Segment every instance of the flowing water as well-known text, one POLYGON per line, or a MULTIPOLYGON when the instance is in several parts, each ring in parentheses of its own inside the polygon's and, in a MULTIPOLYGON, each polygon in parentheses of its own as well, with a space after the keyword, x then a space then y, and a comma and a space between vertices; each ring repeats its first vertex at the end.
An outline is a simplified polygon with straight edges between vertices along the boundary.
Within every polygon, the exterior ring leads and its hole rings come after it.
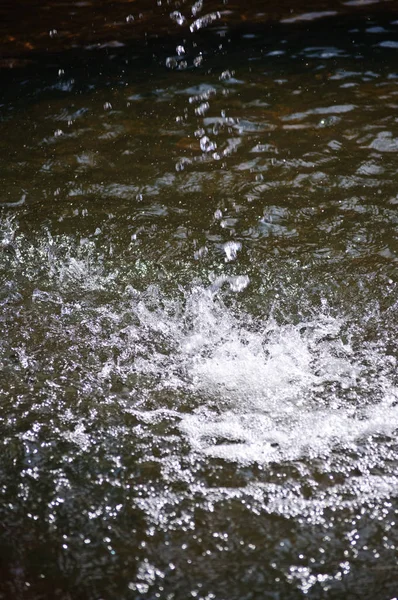
POLYGON ((294 10, 282 3, 266 10, 260 2, 243 7, 205 3, 152 3, 103 5, 115 28, 90 39, 100 15, 89 2, 60 5, 59 11, 94 11, 92 24, 68 37, 64 15, 31 56, 8 58, 1 73, 0 108, 1 205, 0 218, 0 397, 0 599, 141 600, 357 599, 390 600, 398 595, 398 390, 397 386, 398 10, 396 2, 303 3, 294 10))

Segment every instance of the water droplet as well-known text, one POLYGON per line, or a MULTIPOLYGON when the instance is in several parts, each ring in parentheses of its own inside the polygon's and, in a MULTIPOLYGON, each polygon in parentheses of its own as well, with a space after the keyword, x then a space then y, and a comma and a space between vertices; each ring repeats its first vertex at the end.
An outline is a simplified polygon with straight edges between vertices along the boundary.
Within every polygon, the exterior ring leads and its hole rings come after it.
POLYGON ((213 142, 206 136, 203 136, 200 140, 200 146, 202 151, 205 152, 210 152, 216 149, 217 145, 213 142))
POLYGON ((220 13, 218 12, 213 12, 215 13, 210 13, 202 17, 195 20, 190 26, 190 31, 193 32, 198 31, 198 30, 207 26, 219 18, 220 18, 220 13))
POLYGON ((192 10, 192 15, 195 16, 203 9, 203 0, 198 0, 192 7, 191 12, 192 10))
POLYGON ((245 275, 240 276, 232 277, 229 280, 230 287, 232 291, 237 292, 243 291, 249 284, 250 280, 249 276, 245 275))
POLYGON ((174 21, 179 25, 182 26, 186 21, 185 17, 178 11, 173 11, 175 12, 170 13, 170 18, 174 21))
POLYGON ((226 70, 222 72, 219 78, 221 81, 226 80, 227 80, 231 79, 234 73, 228 70, 226 70))
POLYGON ((167 68, 173 69, 177 68, 178 64, 177 60, 173 57, 170 57, 166 58, 166 63, 165 63, 167 68))
POLYGON ((205 102, 201 104, 195 109, 195 114, 198 115, 202 116, 203 115, 209 110, 210 106, 211 105, 207 102, 205 102))
POLYGON ((224 244, 223 247, 226 257, 224 261, 229 262, 235 259, 237 255, 237 253, 242 247, 242 243, 238 242, 231 241, 224 244))
POLYGON ((195 67, 199 67, 202 63, 203 62, 203 58, 202 54, 199 54, 198 56, 194 58, 193 63, 195 67))

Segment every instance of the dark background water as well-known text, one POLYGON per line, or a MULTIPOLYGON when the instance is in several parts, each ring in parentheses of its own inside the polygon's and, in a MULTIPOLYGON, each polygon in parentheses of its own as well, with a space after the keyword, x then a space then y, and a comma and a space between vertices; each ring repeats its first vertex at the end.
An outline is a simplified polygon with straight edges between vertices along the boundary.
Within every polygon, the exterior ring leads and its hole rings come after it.
POLYGON ((139 598, 223 600, 321 598, 390 600, 398 594, 397 539, 397 298, 398 6, 396 2, 202 3, 169 2, 2 2, 0 9, 0 291, 2 335, 0 339, 0 598, 11 599, 105 600, 139 598))

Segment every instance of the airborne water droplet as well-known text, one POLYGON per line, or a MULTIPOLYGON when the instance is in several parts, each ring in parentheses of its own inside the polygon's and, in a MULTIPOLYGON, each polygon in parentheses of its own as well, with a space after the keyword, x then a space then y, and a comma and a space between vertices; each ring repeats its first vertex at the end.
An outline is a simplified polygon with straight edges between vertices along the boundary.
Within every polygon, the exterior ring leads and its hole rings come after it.
POLYGON ((193 16, 195 16, 202 10, 203 6, 203 0, 198 0, 192 7, 191 11, 193 16))
POLYGON ((174 12, 170 13, 170 18, 179 25, 182 26, 186 21, 185 17, 178 11, 172 11, 174 12))
POLYGON ((173 57, 168 57, 166 60, 166 67, 172 69, 178 68, 177 67, 178 63, 176 59, 173 57))
POLYGON ((231 242, 226 242, 223 246, 224 251, 226 256, 225 261, 229 262, 235 259, 237 255, 237 252, 241 249, 242 245, 240 242, 239 242, 229 241, 231 242))
POLYGON ((220 16, 221 16, 219 12, 213 12, 215 13, 210 13, 206 15, 195 20, 190 26, 190 30, 192 33, 207 26, 216 20, 220 18, 220 16))
POLYGON ((195 67, 199 67, 202 63, 203 62, 203 58, 202 54, 199 54, 198 56, 194 58, 193 63, 195 67))
POLYGON ((203 136, 200 140, 200 146, 202 151, 205 152, 210 152, 216 149, 217 145, 213 142, 211 142, 209 138, 207 136, 203 136))

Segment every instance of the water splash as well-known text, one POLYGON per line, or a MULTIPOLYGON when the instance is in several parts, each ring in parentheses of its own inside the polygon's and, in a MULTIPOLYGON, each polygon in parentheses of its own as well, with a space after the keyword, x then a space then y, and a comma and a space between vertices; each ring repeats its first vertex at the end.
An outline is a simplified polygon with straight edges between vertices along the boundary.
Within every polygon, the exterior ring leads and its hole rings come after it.
MULTIPOLYGON (((356 448, 374 435, 393 436, 398 416, 397 389, 394 380, 396 359, 390 351, 387 355, 383 341, 369 342, 362 326, 348 317, 332 315, 326 304, 310 311, 310 317, 293 323, 277 321, 269 312, 255 318, 245 311, 239 295, 251 282, 247 274, 213 276, 211 283, 172 289, 167 294, 156 284, 140 291, 130 284, 139 281, 143 274, 141 262, 126 271, 109 269, 103 255, 98 253, 94 240, 83 240, 77 245, 62 236, 53 238, 48 231, 41 244, 29 246, 13 220, 3 221, 3 246, 13 245, 14 255, 2 257, 29 283, 33 311, 42 313, 41 332, 45 339, 47 330, 57 337, 60 348, 75 345, 69 369, 74 369, 73 361, 80 362, 80 387, 89 393, 94 389, 106 394, 106 381, 118 381, 130 392, 132 410, 137 410, 141 418, 144 413, 165 408, 155 395, 163 390, 170 394, 169 408, 178 413, 180 433, 188 439, 193 450, 209 457, 248 463, 282 462, 329 456, 342 446, 356 448), (96 358, 85 361, 88 349, 94 350, 96 358), (60 312, 56 323, 51 315, 60 312)), ((16 348, 22 368, 40 368, 35 349, 25 342, 16 348)), ((47 374, 53 385, 59 385, 62 374, 47 374)), ((146 264, 145 271, 155 276, 157 267, 146 264)))
POLYGON ((295 460, 307 457, 325 457, 343 445, 353 447, 373 435, 393 435, 398 414, 397 391, 391 380, 395 362, 392 357, 383 357, 378 348, 367 344, 361 348, 350 341, 346 322, 322 312, 309 321, 296 324, 278 325, 271 317, 255 323, 248 315, 235 313, 226 307, 214 288, 197 288, 188 294, 183 304, 163 300, 156 289, 151 290, 151 299, 143 297, 132 308, 140 323, 139 330, 146 332, 148 348, 153 343, 151 354, 135 359, 133 370, 155 378, 164 389, 184 390, 193 400, 192 410, 181 418, 180 428, 194 449, 209 456, 245 463, 295 460))

